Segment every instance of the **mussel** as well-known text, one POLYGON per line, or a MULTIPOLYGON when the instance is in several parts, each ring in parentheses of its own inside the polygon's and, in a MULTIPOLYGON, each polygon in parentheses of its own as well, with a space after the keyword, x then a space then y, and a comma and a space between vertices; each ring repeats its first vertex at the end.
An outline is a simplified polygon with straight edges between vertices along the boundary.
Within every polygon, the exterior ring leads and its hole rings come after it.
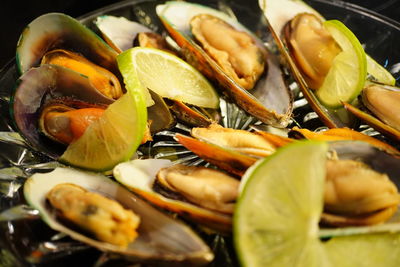
MULTIPOLYGON (((32 68, 19 78, 18 85, 12 99, 11 112, 18 130, 27 141, 36 151, 40 151, 52 158, 56 159, 65 151, 65 146, 61 146, 56 143, 49 143, 49 138, 44 138, 44 134, 61 143, 67 143, 59 139, 51 133, 53 130, 64 133, 66 128, 59 129, 59 126, 66 126, 72 132, 69 116, 64 117, 63 121, 64 125, 60 125, 60 121, 51 123, 54 125, 48 125, 48 111, 56 111, 60 114, 60 110, 56 108, 62 106, 62 110, 67 110, 84 108, 97 108, 104 109, 115 100, 105 96, 92 86, 91 82, 85 77, 74 71, 55 65, 49 65, 45 64, 37 68, 32 68)), ((81 121, 82 117, 78 115, 77 119, 81 121)), ((88 116, 89 119, 94 117, 88 116)))
MULTIPOLYGON (((24 194, 27 201, 31 206, 39 210, 42 218, 52 229, 66 234, 75 239, 108 253, 134 261, 167 261, 174 263, 201 265, 210 262, 213 258, 213 254, 205 243, 187 226, 176 219, 167 216, 133 194, 119 184, 100 174, 80 171, 70 168, 58 168, 48 173, 35 174, 28 178, 24 186, 24 194), (107 213, 101 210, 102 208, 109 209, 113 205, 122 206, 129 214, 132 210, 140 219, 140 223, 137 229, 137 237, 133 241, 129 241, 126 247, 99 240, 90 235, 79 227, 73 228, 58 216, 58 212, 48 204, 46 195, 51 194, 50 203, 56 201, 66 209, 77 200, 77 196, 71 200, 71 193, 60 192, 59 187, 68 183, 67 190, 75 190, 77 186, 90 194, 89 199, 85 196, 71 212, 86 219, 81 222, 87 225, 91 220, 93 224, 99 216, 106 216, 107 213), (81 210, 82 206, 87 200, 91 204, 81 210), (111 202, 100 208, 102 201, 111 202), (95 201, 90 200, 92 194, 96 194, 95 201), (102 198, 107 196, 108 200, 102 198)), ((97 222, 97 226, 108 223, 104 218, 97 222)), ((117 217, 111 217, 107 220, 117 220, 111 223, 120 223, 117 217)), ((96 232, 106 231, 107 227, 99 227, 96 232)), ((111 213, 117 212, 119 209, 112 209, 111 213)))
POLYGON ((201 5, 184 2, 171 1, 157 6, 156 11, 168 32, 181 48, 182 53, 186 60, 198 69, 208 78, 217 82, 228 96, 240 107, 247 112, 265 123, 280 127, 288 125, 292 109, 292 96, 286 84, 277 57, 271 53, 267 55, 266 49, 262 42, 236 20, 217 10, 201 5), (201 30, 202 26, 215 23, 218 27, 212 26, 207 30, 201 30), (219 37, 229 35, 229 42, 225 42, 219 37), (207 23, 201 26, 199 18, 204 18, 207 23), (243 81, 247 80, 244 84, 232 77, 233 74, 243 81), (231 53, 235 50, 239 52, 242 48, 247 52, 231 53), (203 49, 198 44, 196 39, 202 43, 203 49), (243 88, 253 88, 249 91, 243 88), (210 56, 207 51, 212 51, 210 56), (246 58, 240 56, 246 54, 246 58), (192 28, 190 25, 192 19, 192 28), (219 32, 223 31, 224 35, 219 32))
POLYGON ((86 231, 92 234, 99 240, 108 243, 123 247, 127 247, 129 243, 133 242, 137 235, 136 229, 138 228, 140 221, 140 217, 131 210, 125 208, 118 202, 110 198, 98 193, 89 191, 78 185, 66 182, 58 184, 51 189, 46 195, 47 201, 52 208, 54 208, 57 215, 60 219, 69 222, 86 231))
POLYGON ((122 80, 115 59, 118 53, 109 46, 92 31, 70 16, 60 13, 49 13, 41 16, 32 21, 23 31, 18 41, 16 53, 16 58, 18 69, 21 74, 33 67, 37 67, 40 63, 45 54, 52 50, 58 49, 62 49, 81 54, 87 60, 107 70, 115 75, 122 84, 122 80))
POLYGON ((167 190, 183 197, 190 202, 207 209, 222 213, 232 214, 234 209, 234 204, 238 195, 239 180, 236 179, 220 171, 214 169, 198 166, 188 166, 180 164, 177 164, 170 167, 160 169, 157 174, 157 184, 167 190))
POLYGON ((399 182, 400 173, 398 168, 399 158, 369 144, 357 141, 338 141, 330 143, 330 150, 334 153, 327 162, 327 177, 324 212, 321 218, 322 227, 320 234, 324 236, 346 235, 360 233, 367 233, 391 231, 398 231, 400 228, 398 213, 400 180, 399 182), (333 226, 340 228, 330 228, 333 226))
POLYGON ((223 20, 209 14, 200 14, 191 18, 190 23, 191 31, 195 39, 212 59, 213 58, 225 73, 236 82, 246 89, 252 89, 260 77, 266 67, 266 52, 262 47, 258 46, 252 36, 243 31, 239 31, 223 20))
POLYGON ((41 107, 38 122, 39 131, 54 141, 67 145, 78 139, 82 136, 88 126, 94 121, 100 118, 103 114, 107 106, 98 104, 93 104, 65 98, 63 99, 56 99, 48 101, 45 105, 41 107))
POLYGON ((335 226, 362 225, 369 225, 381 223, 389 219, 397 211, 400 200, 400 195, 396 186, 385 173, 381 173, 374 170, 365 163, 355 160, 345 160, 331 159, 327 161, 327 172, 325 184, 324 205, 324 212, 321 219, 322 223, 335 226))
POLYGON ((287 143, 293 141, 284 137, 259 131, 251 132, 244 130, 226 128, 216 124, 212 124, 204 128, 198 127, 191 130, 192 138, 181 134, 176 135, 176 140, 188 149, 196 154, 201 158, 218 167, 234 175, 241 176, 252 165, 259 159, 273 154, 277 148, 287 143))
POLYGON ((368 82, 364 88, 361 94, 359 105, 352 105, 348 103, 345 103, 345 108, 375 129, 383 134, 396 141, 400 140, 400 121, 398 115, 400 88, 393 86, 378 83, 368 82))
MULTIPOLYGON (((108 15, 96 18, 95 24, 105 39, 110 45, 118 47, 117 51, 123 51, 134 46, 148 47, 162 50, 175 55, 179 56, 179 52, 168 42, 164 36, 153 31, 134 21, 129 20, 123 17, 116 17, 108 15)), ((218 120, 214 115, 217 110, 190 105, 177 100, 165 99, 148 88, 155 103, 155 105, 148 107, 149 121, 153 121, 150 125, 152 134, 164 129, 170 128, 175 122, 168 110, 172 112, 178 120, 190 125, 197 126, 206 126, 214 121, 218 120), (165 123, 159 123, 161 119, 165 123)))
POLYGON ((331 34, 323 27, 321 19, 314 14, 308 13, 301 13, 297 15, 286 24, 283 29, 283 36, 288 47, 295 62, 307 83, 310 88, 315 90, 321 87, 326 76, 332 65, 334 59, 341 51, 340 47, 333 38, 331 34))
POLYGON ((237 195, 238 181, 234 178, 219 171, 202 167, 193 167, 181 165, 174 165, 171 161, 162 159, 138 159, 127 162, 118 164, 113 170, 113 174, 117 181, 124 185, 129 189, 138 194, 157 206, 176 213, 205 227, 226 233, 231 232, 232 222, 231 212, 237 195))
POLYGON ((106 69, 91 62, 81 55, 67 50, 61 49, 55 49, 50 51, 46 52, 41 61, 41 64, 49 64, 58 65, 67 68, 71 69, 88 77, 89 81, 93 84, 94 87, 106 96, 113 99, 117 99, 122 96, 123 92, 120 82, 116 76, 112 73, 106 69))

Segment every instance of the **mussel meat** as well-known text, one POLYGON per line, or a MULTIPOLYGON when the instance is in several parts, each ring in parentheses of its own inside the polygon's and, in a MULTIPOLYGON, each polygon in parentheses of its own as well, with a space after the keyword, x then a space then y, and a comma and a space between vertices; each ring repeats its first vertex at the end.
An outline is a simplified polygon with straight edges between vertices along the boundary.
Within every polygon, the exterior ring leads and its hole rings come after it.
POLYGON ((118 164, 113 170, 113 174, 116 180, 131 190, 157 206, 181 215, 186 218, 208 228, 223 232, 231 232, 232 222, 231 212, 236 198, 238 183, 236 179, 231 177, 216 170, 204 169, 201 167, 191 167, 179 165, 175 166, 171 161, 162 159, 138 159, 118 164))
POLYGON ((56 209, 57 214, 62 218, 75 224, 81 228, 93 234, 99 240, 119 246, 125 247, 134 240, 137 236, 136 230, 141 219, 131 210, 125 209, 121 204, 116 201, 97 193, 91 192, 80 186, 69 183, 61 183, 52 188, 46 195, 46 198, 52 207, 56 209))
POLYGON ((324 205, 324 213, 321 218, 323 223, 336 226, 357 225, 369 225, 383 222, 390 218, 397 210, 400 199, 400 195, 396 186, 389 178, 386 174, 375 171, 365 163, 354 160, 345 160, 331 159, 327 161, 327 172, 325 184, 324 205))
POLYGON ((233 214, 234 207, 238 194, 239 181, 236 179, 220 171, 204 167, 191 166, 187 166, 180 164, 161 169, 157 174, 157 182, 165 188, 173 192, 181 195, 190 202, 198 205, 207 209, 229 214, 233 214))
POLYGON ((93 86, 106 96, 113 99, 117 99, 122 96, 123 92, 119 81, 117 77, 112 73, 106 69, 91 62, 81 55, 67 50, 61 49, 55 49, 47 52, 43 57, 40 64, 52 64, 57 65, 68 68, 75 71, 80 73, 88 77, 93 86))
POLYGON ((246 112, 267 124, 282 128, 288 125, 293 106, 293 97, 288 87, 277 56, 273 54, 269 54, 262 41, 232 17, 220 11, 202 5, 178 1, 170 1, 161 5, 157 5, 156 11, 166 29, 173 39, 181 48, 181 53, 186 60, 211 80, 218 83, 227 97, 246 112), (241 84, 234 78, 232 74, 245 83, 241 84), (228 43, 224 38, 229 35, 228 43), (250 49, 244 53, 242 49, 250 49), (252 90, 246 90, 242 85, 252 90), (241 51, 239 54, 232 51, 241 51), (213 26, 209 27, 215 23, 217 27, 213 26), (210 55, 207 50, 212 51, 210 55), (202 43, 203 48, 198 44, 202 43))
POLYGON ((391 86, 387 86, 378 84, 369 84, 363 89, 362 94, 362 102, 367 108, 370 111, 382 121, 388 125, 400 131, 400 88, 395 87, 391 86))
MULTIPOLYGON (((166 215, 139 198, 121 185, 102 174, 82 171, 71 168, 57 168, 49 173, 37 173, 28 178, 24 185, 24 196, 28 203, 40 212, 40 215, 50 228, 68 235, 72 238, 85 243, 109 254, 137 262, 150 261, 154 262, 163 261, 172 264, 200 265, 209 263, 213 258, 213 254, 205 243, 190 228, 180 221, 166 215), (76 213, 84 225, 95 224, 95 231, 99 234, 113 228, 113 224, 116 223, 121 226, 127 212, 133 212, 141 219, 136 231, 138 236, 133 240, 127 242, 126 246, 121 246, 119 240, 116 245, 107 238, 107 242, 95 238, 83 230, 81 225, 77 227, 73 227, 59 216, 59 204, 72 216, 76 213), (52 204, 57 201, 56 210, 48 203, 49 199, 52 204), (121 208, 126 211, 121 214, 121 208)), ((111 232, 111 239, 117 239, 117 233, 123 231, 120 226, 115 232, 111 232)), ((137 219, 133 219, 133 224, 137 223, 137 219)), ((128 238, 124 235, 123 239, 128 238)))
POLYGON ((39 130, 48 137, 56 141, 67 145, 78 139, 84 132, 91 123, 101 117, 107 106, 98 104, 96 105, 83 102, 65 99, 59 99, 50 101, 44 105, 41 109, 39 120, 39 130))
POLYGON ((309 87, 316 90, 321 87, 326 76, 332 65, 333 60, 341 51, 341 49, 332 36, 323 26, 321 19, 314 14, 306 13, 300 13, 287 23, 283 29, 283 37, 299 69, 302 73, 309 87))
POLYGON ((197 42, 199 42, 204 50, 215 60, 225 73, 245 89, 252 89, 266 67, 266 51, 257 45, 253 37, 247 33, 236 29, 221 19, 209 14, 200 14, 193 17, 190 21, 191 31, 197 42))

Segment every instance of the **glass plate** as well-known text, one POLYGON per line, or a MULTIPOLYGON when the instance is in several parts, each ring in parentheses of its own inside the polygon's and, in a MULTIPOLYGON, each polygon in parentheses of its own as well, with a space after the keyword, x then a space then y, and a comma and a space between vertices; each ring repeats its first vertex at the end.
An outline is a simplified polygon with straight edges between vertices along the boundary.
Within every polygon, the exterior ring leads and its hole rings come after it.
MULTIPOLYGON (((0 266, 123 266, 132 265, 102 253, 85 245, 74 241, 48 228, 28 206, 19 206, 25 204, 21 191, 25 177, 36 171, 44 171, 54 168, 57 164, 40 154, 30 150, 14 132, 14 126, 10 118, 8 103, 18 77, 14 60, 10 62, 0 70, 0 140, 0 212, 15 206, 17 211, 10 211, 7 215, 25 214, 26 219, 0 222, 0 266)), ((339 1, 315 0, 308 0, 307 3, 317 10, 327 19, 338 19, 347 25, 356 35, 365 48, 366 52, 383 65, 398 79, 400 75, 400 51, 398 47, 400 40, 400 23, 355 5, 339 1)), ((162 1, 131 0, 118 3, 99 9, 79 18, 79 20, 90 28, 95 29, 92 22, 97 16, 105 14, 124 17, 145 24, 155 31, 162 32, 164 28, 155 13, 154 6, 162 1)), ((230 9, 244 25, 259 35, 263 40, 267 40, 264 20, 252 5, 257 5, 257 1, 225 1, 208 1, 197 1, 216 8, 230 9)), ((214 261, 210 266, 236 266, 237 264, 230 237, 224 237, 214 234, 208 235, 201 233, 215 253, 216 257, 214 261)), ((296 97, 292 126, 297 125, 314 130, 324 126, 303 98, 296 97)), ((383 137, 375 133, 365 126, 360 126, 359 129, 383 139, 383 137)), ((229 120, 224 123, 229 125, 229 120)))

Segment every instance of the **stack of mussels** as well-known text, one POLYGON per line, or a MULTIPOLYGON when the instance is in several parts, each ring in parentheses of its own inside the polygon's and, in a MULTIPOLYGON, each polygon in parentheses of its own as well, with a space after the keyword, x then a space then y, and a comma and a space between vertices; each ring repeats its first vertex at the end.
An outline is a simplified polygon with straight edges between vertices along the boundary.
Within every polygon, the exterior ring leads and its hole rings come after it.
MULTIPOLYGON (((391 145, 347 127, 338 127, 318 132, 297 127, 287 128, 293 121, 293 93, 288 87, 288 78, 283 70, 288 67, 284 58, 268 50, 263 42, 233 18, 212 8, 186 2, 172 2, 156 6, 156 11, 168 34, 161 35, 137 23, 122 17, 100 16, 95 21, 103 40, 90 30, 71 17, 56 13, 46 14, 33 21, 24 33, 18 48, 18 66, 22 77, 13 99, 13 114, 20 133, 33 148, 57 159, 68 145, 79 139, 87 127, 101 116, 109 105, 121 97, 126 90, 116 62, 117 55, 133 46, 149 47, 163 50, 185 60, 204 74, 220 92, 221 103, 232 103, 237 107, 235 113, 245 112, 244 120, 257 123, 248 129, 248 123, 238 123, 242 129, 235 129, 224 124, 224 117, 234 115, 221 108, 213 109, 195 106, 151 92, 155 104, 148 108, 148 125, 146 138, 142 140, 143 147, 153 146, 166 130, 173 131, 177 125, 185 125, 191 134, 174 133, 174 141, 208 163, 204 166, 192 165, 179 160, 179 155, 173 160, 152 158, 139 152, 136 159, 114 166, 112 179, 101 174, 69 168, 59 168, 49 173, 32 175, 25 184, 24 191, 29 204, 38 209, 43 219, 52 228, 108 253, 115 253, 130 260, 156 260, 205 264, 211 262, 214 256, 210 249, 198 235, 184 223, 164 214, 161 210, 167 210, 180 215, 182 219, 200 225, 200 231, 230 235, 235 202, 239 195, 240 179, 250 166, 284 146, 302 139, 333 141, 326 165, 327 171, 324 200, 324 211, 320 221, 321 227, 363 226, 381 224, 396 217, 399 201, 397 170, 399 151, 391 145), (142 201, 136 194, 149 201, 142 201)), ((299 72, 293 73, 295 79, 304 79, 308 87, 301 90, 318 89, 329 70, 336 55, 340 53, 340 47, 322 26, 323 18, 313 13, 300 13, 281 23, 283 29, 276 29, 278 41, 289 47, 288 51, 299 72), (309 52, 305 35, 326 54, 323 62, 315 59, 316 48, 309 52)), ((368 82, 357 103, 345 103, 349 109, 387 137, 399 140, 399 121, 389 104, 397 108, 398 88, 375 81, 368 82)), ((329 120, 335 111, 318 103, 316 112, 329 120)))

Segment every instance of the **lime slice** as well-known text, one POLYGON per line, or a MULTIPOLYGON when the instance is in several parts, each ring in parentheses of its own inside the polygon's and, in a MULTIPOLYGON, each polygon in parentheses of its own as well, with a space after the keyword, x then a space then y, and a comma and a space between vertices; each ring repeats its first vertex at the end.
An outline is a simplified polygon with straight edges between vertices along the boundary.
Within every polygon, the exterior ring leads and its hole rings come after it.
POLYGON ((326 242, 325 247, 331 262, 331 266, 352 267, 356 266, 369 267, 383 266, 388 267, 396 267, 400 266, 400 234, 369 234, 367 235, 361 235, 336 237, 326 242))
POLYGON ((167 52, 156 49, 139 47, 135 47, 125 51, 117 57, 119 67, 124 76, 128 88, 132 79, 134 81, 136 80, 131 77, 138 77, 143 85, 163 97, 181 101, 185 103, 207 108, 217 108, 219 104, 219 97, 215 90, 205 77, 193 67, 181 59, 167 52))
POLYGON ((66 150, 59 160, 70 165, 96 171, 104 171, 112 169, 118 163, 130 159, 139 145, 144 134, 147 121, 147 113, 144 98, 140 88, 133 88, 112 104, 107 108, 102 117, 91 124, 77 141, 68 146, 66 150))
POLYGON ((351 102, 361 91, 365 83, 367 72, 367 65, 365 53, 360 43, 353 33, 342 23, 336 20, 324 21, 324 26, 331 34, 342 50, 335 58, 331 67, 321 87, 315 92, 322 104, 328 107, 335 108, 341 107, 343 102, 351 102))
POLYGON ((366 56, 367 62, 367 72, 374 77, 374 78, 377 82, 385 84, 394 86, 396 81, 392 74, 381 65, 368 55, 366 56))
POLYGON ((324 181, 325 177, 325 161, 328 148, 326 143, 314 141, 299 141, 279 149, 272 155, 262 160, 248 170, 243 179, 247 181, 236 205, 234 216, 234 242, 240 260, 243 266, 324 266, 324 262, 327 258, 318 237, 318 223, 322 210, 324 181))

